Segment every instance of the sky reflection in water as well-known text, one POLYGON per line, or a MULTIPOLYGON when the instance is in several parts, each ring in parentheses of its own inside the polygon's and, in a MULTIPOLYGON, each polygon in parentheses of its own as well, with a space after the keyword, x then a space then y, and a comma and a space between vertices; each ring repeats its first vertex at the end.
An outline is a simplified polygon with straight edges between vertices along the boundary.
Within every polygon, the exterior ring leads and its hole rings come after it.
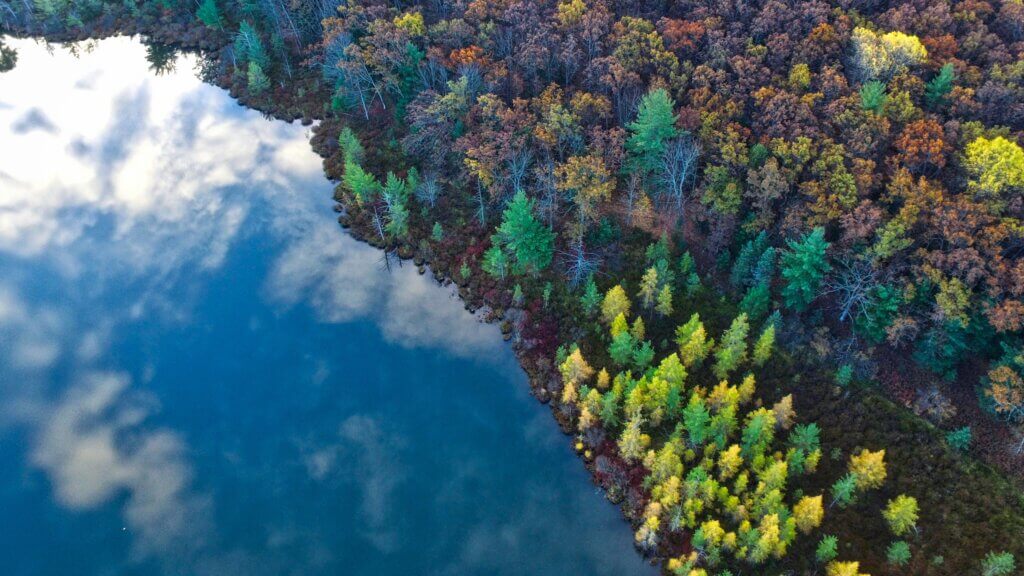
POLYGON ((330 215, 330 190, 302 126, 266 121, 193 77, 191 59, 179 59, 176 72, 154 77, 138 42, 113 38, 75 59, 60 47, 52 54, 32 41, 7 41, 20 51, 17 69, 0 77, 0 465, 0 522, 10 530, 0 542, 0 572, 7 574, 652 574, 632 551, 629 529, 593 489, 545 410, 526 395, 525 379, 494 327, 478 324, 451 294, 407 266, 385 273, 379 252, 344 235, 330 215))

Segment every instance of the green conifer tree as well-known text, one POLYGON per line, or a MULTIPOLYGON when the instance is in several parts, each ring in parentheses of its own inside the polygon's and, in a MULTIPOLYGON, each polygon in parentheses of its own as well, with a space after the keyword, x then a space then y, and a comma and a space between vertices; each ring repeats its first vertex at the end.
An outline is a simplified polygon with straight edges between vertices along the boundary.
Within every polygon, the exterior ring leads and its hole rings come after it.
POLYGON ((534 215, 534 202, 528 198, 523 191, 519 189, 514 196, 508 207, 503 214, 503 219, 495 234, 498 243, 511 253, 514 261, 514 270, 517 273, 536 274, 548 267, 553 257, 554 233, 545 227, 534 215))
POLYGON ((825 254, 830 244, 824 240, 824 228, 818 227, 798 242, 792 240, 788 242, 789 249, 782 257, 782 276, 785 281, 782 293, 785 305, 798 311, 803 311, 817 296, 824 277, 831 269, 825 254))
POLYGON ((676 126, 677 117, 674 112, 675 103, 664 88, 658 88, 645 95, 640 103, 636 120, 628 125, 631 134, 626 143, 626 149, 629 155, 627 163, 630 170, 646 174, 656 170, 667 142, 678 134, 676 126))

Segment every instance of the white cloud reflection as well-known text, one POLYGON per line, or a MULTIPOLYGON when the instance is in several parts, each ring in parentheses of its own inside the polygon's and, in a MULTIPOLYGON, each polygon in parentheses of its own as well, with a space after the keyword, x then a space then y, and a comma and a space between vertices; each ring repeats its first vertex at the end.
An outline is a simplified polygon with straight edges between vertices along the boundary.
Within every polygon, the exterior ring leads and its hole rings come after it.
POLYGON ((305 302, 311 304, 324 321, 338 323, 365 317, 373 317, 386 340, 408 347, 428 347, 441 348, 461 357, 489 357, 496 355, 501 345, 500 335, 494 326, 484 324, 466 311, 454 290, 439 287, 431 275, 418 275, 414 266, 407 263, 401 267, 393 261, 390 273, 385 271, 380 251, 346 236, 338 236, 335 225, 329 222, 313 224, 278 259, 268 281, 268 293, 273 300, 289 305, 305 302))
POLYGON ((8 143, 0 154, 0 251, 23 257, 47 258, 71 280, 88 276, 91 283, 116 286, 127 279, 145 278, 152 288, 138 307, 165 309, 170 315, 187 314, 179 302, 167 302, 163 293, 170 282, 220 266, 248 218, 261 219, 286 246, 268 279, 267 294, 281 305, 311 304, 324 322, 345 322, 361 318, 374 319, 388 340, 405 346, 434 347, 467 357, 493 352, 501 345, 498 332, 465 313, 457 297, 437 297, 442 291, 430 277, 419 277, 411 266, 384 271, 378 250, 345 236, 328 215, 330 184, 323 179, 320 159, 309 150, 308 133, 302 126, 264 121, 258 113, 240 109, 220 90, 203 84, 187 71, 193 67, 190 57, 181 59, 175 73, 157 77, 148 73, 142 45, 125 37, 99 42, 93 51, 76 58, 58 48, 53 55, 29 40, 9 40, 21 52, 16 70, 0 76, 0 142, 8 143))
MULTIPOLYGON (((137 559, 154 558, 176 566, 175 572, 195 574, 286 573, 285 569, 260 561, 261 553, 214 550, 209 542, 216 539, 211 496, 194 486, 185 436, 150 423, 159 407, 152 397, 133 391, 130 377, 100 367, 118 325, 152 313, 164 320, 188 321, 190 287, 196 277, 217 272, 243 234, 271 234, 283 248, 272 264, 263 294, 281 308, 309 306, 323 322, 374 321, 387 340, 404 346, 434 348, 465 357, 493 354, 502 344, 496 327, 479 324, 453 295, 408 265, 385 272, 379 251, 345 236, 329 214, 330 186, 301 126, 265 121, 258 113, 241 109, 220 90, 200 83, 190 72, 191 58, 179 60, 176 73, 157 77, 148 72, 142 45, 132 39, 116 38, 97 43, 95 49, 76 58, 58 47, 53 54, 30 40, 4 39, 19 51, 18 67, 0 76, 0 259, 42 265, 53 272, 67 296, 53 304, 29 302, 17 279, 0 278, 0 357, 18 378, 0 384, 0 432, 14 424, 31 430, 30 462, 46 473, 58 503, 76 512, 119 503, 137 559), (74 311, 79 301, 106 307, 80 318, 74 311), (53 381, 56 365, 64 363, 69 371, 53 381)), ((371 418, 355 417, 344 423, 336 440, 342 452, 321 454, 321 458, 347 458, 369 473, 360 486, 365 537, 383 552, 396 546, 391 494, 402 475, 387 460, 395 442, 371 418)), ((311 465, 329 468, 330 460, 311 465)))
POLYGON ((143 424, 154 407, 152 399, 130 395, 130 383, 127 375, 111 373, 88 373, 73 387, 48 416, 32 454, 32 462, 48 473, 58 502, 73 510, 93 509, 122 494, 128 495, 123 510, 126 526, 134 534, 135 554, 139 559, 154 556, 187 564, 195 552, 210 539, 211 522, 207 499, 193 493, 186 449, 180 437, 168 429, 146 429, 143 424))

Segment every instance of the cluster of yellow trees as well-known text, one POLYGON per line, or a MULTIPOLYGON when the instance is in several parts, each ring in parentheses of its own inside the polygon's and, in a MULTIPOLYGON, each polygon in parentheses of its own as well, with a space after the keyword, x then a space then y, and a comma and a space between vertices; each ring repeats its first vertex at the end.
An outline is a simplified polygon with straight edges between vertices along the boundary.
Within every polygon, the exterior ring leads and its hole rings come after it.
MULTIPOLYGON (((630 464, 642 464, 646 471, 645 485, 650 497, 635 539, 641 547, 654 551, 668 532, 685 532, 690 536, 693 552, 668 561, 668 568, 677 575, 701 576, 730 559, 757 565, 784 555, 800 533, 809 534, 821 525, 825 513, 824 495, 804 495, 791 504, 790 485, 795 478, 815 470, 822 456, 817 424, 796 424, 792 396, 785 396, 768 409, 755 399, 756 383, 753 372, 730 378, 737 370, 758 367, 771 356, 775 330, 769 321, 749 353, 747 318, 742 314, 717 341, 709 336, 698 314, 676 330, 676 349, 655 364, 644 360, 612 361, 621 368, 615 373, 592 367, 577 346, 566 352, 559 366, 563 382, 561 401, 576 414, 580 438, 577 447, 591 457, 585 439, 589 430, 599 427, 616 436, 619 455, 630 464)), ((606 292, 601 307, 602 322, 609 327, 612 357, 616 356, 615 342, 627 333, 634 351, 649 347, 639 315, 630 322, 630 301, 621 285, 606 292)), ((865 451, 851 458, 849 480, 851 491, 877 488, 885 479, 884 451, 865 451)), ((859 575, 857 562, 840 562, 828 557, 828 575, 859 575)))

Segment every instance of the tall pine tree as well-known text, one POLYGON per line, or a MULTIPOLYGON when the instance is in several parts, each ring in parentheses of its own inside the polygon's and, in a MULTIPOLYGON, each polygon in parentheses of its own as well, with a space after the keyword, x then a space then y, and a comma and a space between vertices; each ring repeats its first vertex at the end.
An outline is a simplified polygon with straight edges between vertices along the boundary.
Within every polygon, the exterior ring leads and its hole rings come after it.
POLYGON ((782 276, 785 281, 782 293, 786 306, 802 312, 818 295, 824 276, 832 269, 826 258, 826 254, 829 244, 824 238, 824 228, 818 227, 798 242, 788 241, 789 251, 782 255, 782 276))
POLYGON ((645 175, 656 170, 664 153, 667 141, 678 135, 674 110, 675 103, 665 89, 660 88, 652 91, 643 97, 639 106, 637 119, 628 125, 631 135, 625 144, 629 154, 628 169, 645 175))

